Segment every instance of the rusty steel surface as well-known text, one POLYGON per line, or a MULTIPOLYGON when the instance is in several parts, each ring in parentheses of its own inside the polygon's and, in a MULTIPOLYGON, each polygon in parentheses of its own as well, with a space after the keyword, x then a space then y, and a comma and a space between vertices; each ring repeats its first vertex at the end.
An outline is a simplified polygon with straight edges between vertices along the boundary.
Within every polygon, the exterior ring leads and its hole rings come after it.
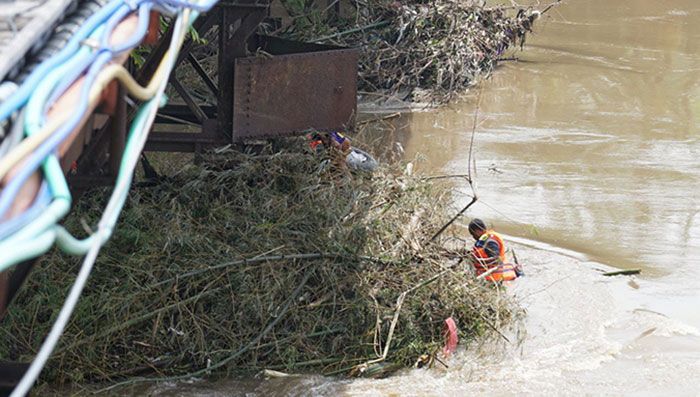
POLYGON ((333 130, 342 130, 353 124, 357 105, 357 65, 359 50, 353 49, 334 49, 330 50, 265 57, 239 58, 235 60, 233 141, 270 137, 298 135, 310 130, 328 131, 333 130))

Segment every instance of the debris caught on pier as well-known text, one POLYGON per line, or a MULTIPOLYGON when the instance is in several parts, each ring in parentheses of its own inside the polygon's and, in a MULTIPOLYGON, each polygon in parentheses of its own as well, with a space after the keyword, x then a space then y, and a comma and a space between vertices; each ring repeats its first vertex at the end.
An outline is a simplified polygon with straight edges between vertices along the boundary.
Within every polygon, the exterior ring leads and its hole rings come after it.
POLYGON ((282 1, 291 17, 291 23, 274 33, 301 40, 328 43, 363 48, 359 69, 359 89, 366 92, 379 93, 414 101, 419 100, 446 101, 475 83, 478 78, 489 74, 510 47, 522 47, 535 19, 548 10, 551 5, 539 10, 530 7, 502 6, 489 7, 477 1, 453 0, 369 0, 345 6, 339 15, 329 15, 332 8, 315 8, 301 5, 297 0, 282 1))
MULTIPOLYGON (((204 156, 198 165, 173 166, 156 185, 133 189, 112 241, 104 248, 75 314, 42 377, 45 381, 72 382, 115 382, 136 377, 202 376, 219 371, 254 373, 264 369, 292 372, 319 371, 326 374, 344 374, 357 365, 381 357, 386 349, 386 365, 412 366, 422 354, 438 354, 444 346, 443 321, 451 316, 459 326, 461 340, 467 341, 506 325, 519 311, 507 295, 476 280, 456 258, 455 251, 427 241, 452 214, 449 187, 405 173, 406 165, 382 166, 375 174, 319 173, 318 162, 301 139, 281 152, 266 147, 255 154, 226 149, 204 156), (390 346, 387 338, 394 323, 390 346)), ((41 270, 33 273, 0 327, 0 354, 6 359, 30 360, 72 282, 77 260, 56 252, 42 259, 41 270)), ((67 225, 75 233, 96 223, 108 191, 96 190, 83 195, 67 225)))
POLYGON ((636 268, 638 269, 625 269, 614 271, 606 272, 601 275, 605 276, 609 276, 626 275, 636 275, 641 273, 641 269, 636 268))

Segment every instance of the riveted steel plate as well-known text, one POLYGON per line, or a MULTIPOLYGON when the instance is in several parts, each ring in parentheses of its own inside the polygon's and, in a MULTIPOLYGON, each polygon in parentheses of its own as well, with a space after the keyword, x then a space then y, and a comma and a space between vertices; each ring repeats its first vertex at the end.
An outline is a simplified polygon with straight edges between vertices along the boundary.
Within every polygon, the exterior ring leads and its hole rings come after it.
POLYGON ((355 49, 333 49, 321 51, 281 55, 266 57, 252 57, 235 59, 233 141, 260 138, 298 135, 311 130, 329 131, 345 129, 353 123, 357 106, 357 66, 359 51, 355 49))

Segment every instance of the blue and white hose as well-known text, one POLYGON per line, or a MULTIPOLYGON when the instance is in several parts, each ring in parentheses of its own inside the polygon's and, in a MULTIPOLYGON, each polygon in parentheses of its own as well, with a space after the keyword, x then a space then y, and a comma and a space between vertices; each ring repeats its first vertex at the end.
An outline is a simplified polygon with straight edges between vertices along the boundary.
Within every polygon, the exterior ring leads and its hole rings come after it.
MULTIPOLYGON (((93 239, 75 282, 49 334, 40 349, 30 367, 13 391, 10 397, 22 397, 28 392, 38 377, 42 369, 56 345, 68 322, 91 272, 102 244, 106 241, 111 234, 128 195, 128 191, 133 177, 133 173, 138 163, 140 153, 145 145, 150 127, 153 122, 167 83, 167 78, 160 83, 156 96, 143 105, 132 126, 114 191, 99 223, 95 238, 93 239)), ((183 30, 196 18, 196 13, 189 19, 189 10, 185 10, 176 22, 167 65, 169 72, 173 68, 181 41, 178 37, 182 37, 183 30)))

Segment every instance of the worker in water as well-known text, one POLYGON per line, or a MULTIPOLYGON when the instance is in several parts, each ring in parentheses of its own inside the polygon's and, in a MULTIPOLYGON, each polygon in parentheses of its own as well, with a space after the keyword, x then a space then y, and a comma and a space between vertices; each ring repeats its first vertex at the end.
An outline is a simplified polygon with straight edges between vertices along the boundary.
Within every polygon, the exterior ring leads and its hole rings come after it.
POLYGON ((490 272, 484 279, 497 282, 513 280, 523 274, 518 266, 506 262, 506 249, 505 244, 500 235, 491 229, 487 228, 485 224, 481 219, 475 218, 469 224, 468 228, 471 235, 476 241, 471 251, 471 259, 477 276, 490 272))

